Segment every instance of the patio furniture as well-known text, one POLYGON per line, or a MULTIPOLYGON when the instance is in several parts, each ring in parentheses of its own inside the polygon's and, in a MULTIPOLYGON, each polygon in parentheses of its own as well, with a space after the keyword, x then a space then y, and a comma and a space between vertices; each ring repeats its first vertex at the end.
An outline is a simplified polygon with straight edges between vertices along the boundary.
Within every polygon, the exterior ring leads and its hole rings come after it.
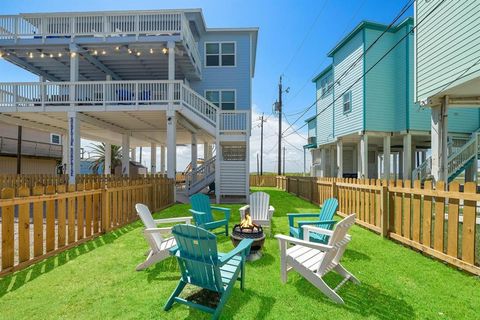
POLYGON ((243 292, 245 281, 245 263, 246 257, 249 253, 253 240, 249 239, 242 240, 238 246, 228 253, 221 253, 217 251, 217 239, 215 235, 202 228, 190 225, 175 225, 172 231, 177 243, 177 248, 171 250, 172 254, 177 258, 180 268, 182 276, 176 288, 168 300, 164 308, 166 311, 170 309, 175 301, 212 314, 212 319, 217 319, 230 295, 236 280, 240 280, 240 287, 243 292), (220 301, 215 309, 178 297, 187 284, 220 293, 220 301))
POLYGON ((170 256, 169 250, 176 246, 175 238, 172 236, 168 238, 163 238, 162 233, 170 234, 173 227, 166 227, 160 228, 156 225, 163 223, 176 223, 178 222, 190 224, 191 217, 167 218, 154 220, 150 211, 146 205, 138 203, 135 206, 137 212, 145 226, 144 232, 144 236, 150 247, 147 253, 147 259, 136 267, 137 271, 143 270, 157 262, 165 259, 170 256))
POLYGON ((246 205, 239 209, 240 213, 241 220, 243 220, 248 210, 253 223, 260 225, 263 227, 267 227, 271 228, 271 221, 275 208, 269 204, 270 197, 268 193, 262 192, 257 192, 250 194, 250 204, 246 205))
MULTIPOLYGON (((333 217, 338 207, 338 200, 334 198, 328 198, 323 204, 321 208, 320 213, 291 213, 287 214, 289 220, 289 224, 290 236, 294 237, 298 239, 304 239, 302 227, 306 225, 313 225, 325 229, 332 230, 333 227, 336 221, 333 220, 333 217), (295 223, 295 218, 319 218, 314 220, 308 221, 298 221, 296 226, 295 223)), ((327 243, 329 238, 328 234, 320 234, 312 233, 309 240, 314 242, 321 243, 327 243)))
POLYGON ((224 227, 226 236, 228 236, 228 224, 230 216, 230 209, 221 207, 211 206, 210 199, 207 195, 198 193, 200 194, 191 195, 190 200, 192 207, 193 208, 189 210, 193 216, 195 225, 196 225, 208 230, 212 230, 217 228, 224 227), (224 213, 225 218, 218 220, 214 220, 212 213, 212 210, 220 211, 224 213))
POLYGON ((360 285, 360 281, 342 266, 340 262, 346 247, 351 238, 347 233, 349 229, 355 222, 355 214, 352 214, 337 223, 333 231, 309 225, 303 226, 305 234, 305 239, 309 239, 310 233, 314 232, 320 234, 329 235, 330 239, 326 245, 305 240, 301 240, 291 237, 283 235, 277 235, 275 236, 279 241, 281 257, 281 279, 284 284, 287 280, 287 272, 292 268, 294 269, 331 299, 337 303, 344 303, 343 299, 337 294, 337 290, 349 280, 360 285), (333 269, 335 271, 344 278, 337 287, 333 289, 324 282, 323 276, 333 269), (288 244, 295 244, 289 248, 288 244))

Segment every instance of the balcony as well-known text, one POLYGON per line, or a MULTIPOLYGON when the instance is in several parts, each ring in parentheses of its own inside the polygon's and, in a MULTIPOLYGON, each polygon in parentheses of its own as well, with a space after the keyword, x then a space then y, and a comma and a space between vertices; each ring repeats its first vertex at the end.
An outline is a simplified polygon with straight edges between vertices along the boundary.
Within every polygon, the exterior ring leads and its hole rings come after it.
POLYGON ((75 111, 79 112, 126 111, 165 111, 169 104, 173 104, 178 111, 212 135, 216 134, 217 123, 219 123, 219 133, 244 133, 249 132, 249 124, 250 118, 249 111, 222 111, 181 81, 155 80, 145 81, 96 81, 60 82, 0 83, 0 113, 62 112, 75 111))
MULTIPOLYGON (((5 15, 0 15, 0 43, 5 54, 4 58, 13 62, 19 58, 25 61, 39 62, 29 57, 31 51, 25 51, 24 45, 37 45, 36 49, 49 50, 49 45, 59 49, 58 45, 64 45, 60 52, 69 50, 68 45, 72 43, 82 44, 84 48, 95 44, 94 51, 99 46, 111 46, 115 47, 121 44, 129 45, 134 43, 153 44, 172 40, 177 43, 178 52, 181 52, 180 60, 187 59, 194 70, 186 70, 196 78, 201 78, 201 60, 196 41, 190 28, 189 21, 184 12, 172 10, 164 10, 160 11, 132 11, 110 12, 72 13, 52 13, 5 15)), ((189 65, 183 67, 189 69, 189 65)), ((62 59, 57 59, 62 63, 62 59)))
MULTIPOLYGON (((62 146, 60 145, 33 141, 27 140, 22 140, 22 145, 21 152, 23 156, 47 157, 50 158, 62 158, 62 146)), ((0 137, 0 154, 5 155, 17 155, 17 146, 18 140, 13 138, 4 137, 0 137)))

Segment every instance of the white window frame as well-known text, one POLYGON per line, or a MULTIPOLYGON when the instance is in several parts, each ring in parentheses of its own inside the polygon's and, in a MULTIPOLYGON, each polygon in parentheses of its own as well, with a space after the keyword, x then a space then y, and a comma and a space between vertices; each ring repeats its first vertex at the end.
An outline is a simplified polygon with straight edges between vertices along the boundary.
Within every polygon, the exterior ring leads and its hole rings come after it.
MULTIPOLYGON (((205 99, 210 102, 207 98, 207 92, 213 91, 217 91, 219 94, 219 106, 220 110, 223 110, 222 107, 222 94, 220 94, 224 91, 233 91, 234 93, 234 109, 225 110, 226 111, 233 111, 237 110, 237 93, 236 89, 205 89, 204 91, 204 95, 205 99)), ((229 103, 231 102, 226 102, 229 103)))
POLYGON ((345 92, 342 96, 342 106, 343 114, 346 114, 351 112, 352 110, 352 93, 350 89, 349 91, 345 92), (345 109, 345 105, 346 103, 345 98, 348 94, 348 100, 349 106, 348 110, 345 109))
POLYGON ((204 43, 204 67, 207 68, 229 68, 236 67, 237 65, 237 42, 235 41, 210 41, 204 43), (222 64, 222 44, 224 43, 233 43, 234 45, 234 54, 233 52, 234 58, 234 65, 224 66, 222 64), (217 66, 208 66, 207 63, 207 44, 219 44, 219 65, 217 66))
POLYGON ((50 136, 50 144, 59 145, 63 144, 62 143, 62 136, 59 134, 51 133, 50 136), (53 140, 53 136, 58 136, 59 138, 59 143, 54 143, 53 140))

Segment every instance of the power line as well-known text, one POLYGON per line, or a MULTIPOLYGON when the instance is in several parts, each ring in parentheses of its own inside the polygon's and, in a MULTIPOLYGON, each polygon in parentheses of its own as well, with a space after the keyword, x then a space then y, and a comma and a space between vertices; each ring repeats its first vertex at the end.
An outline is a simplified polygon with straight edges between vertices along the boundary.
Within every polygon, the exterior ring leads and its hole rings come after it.
MULTIPOLYGON (((392 21, 387 27, 368 47, 362 54, 358 56, 352 64, 350 64, 348 68, 341 74, 339 78, 334 81, 327 89, 328 91, 337 84, 345 77, 346 77, 351 70, 365 57, 368 52, 380 39, 384 35, 388 32, 396 22, 396 21, 400 19, 407 10, 414 4, 415 0, 408 0, 404 6, 392 21)), ((316 104, 324 95, 320 95, 313 103, 304 110, 301 114, 283 133, 284 133, 289 129, 309 111, 312 107, 316 106, 316 104)), ((338 98, 333 101, 335 102, 338 98)))
MULTIPOLYGON (((331 103, 321 110, 320 112, 316 113, 315 118, 322 114, 326 110, 331 106, 347 92, 357 83, 361 80, 377 65, 387 56, 404 40, 426 19, 443 4, 445 0, 442 0, 420 21, 408 32, 388 50, 378 61, 367 70, 356 80, 341 94, 331 103)), ((295 131, 299 130, 304 127, 306 123, 296 130, 295 131)), ((294 133, 293 132, 285 136, 284 136, 286 137, 294 133)), ((314 106, 318 100, 314 102, 314 106)))
POLYGON ((325 0, 323 5, 319 11, 313 22, 310 26, 307 32, 302 40, 300 44, 297 48, 294 54, 291 58, 287 65, 282 73, 283 75, 288 70, 294 60, 294 59, 300 51, 311 32, 326 7, 328 0, 325 0))

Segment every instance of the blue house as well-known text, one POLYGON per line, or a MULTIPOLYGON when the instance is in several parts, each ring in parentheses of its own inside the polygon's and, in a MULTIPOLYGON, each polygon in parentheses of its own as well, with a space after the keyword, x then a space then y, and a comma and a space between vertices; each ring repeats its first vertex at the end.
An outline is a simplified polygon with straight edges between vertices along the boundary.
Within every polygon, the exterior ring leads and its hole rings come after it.
MULTIPOLYGON (((431 116, 430 109, 424 108, 414 102, 413 89, 413 19, 409 18, 390 29, 374 44, 377 38, 387 29, 387 25, 366 21, 362 22, 334 47, 329 53, 332 63, 316 76, 313 80, 316 86, 317 109, 314 117, 307 119, 309 126, 309 139, 316 141, 315 146, 310 145, 313 159, 312 174, 318 176, 356 177, 363 178, 398 178, 411 179, 413 174, 418 175, 418 168, 427 161, 430 150, 430 128, 431 116), (398 41, 399 43, 391 52, 387 53, 398 41), (406 37, 403 41, 399 42, 402 37, 406 37)), ((458 108, 449 112, 449 139, 451 148, 459 147, 465 143, 479 126, 480 115, 478 109, 458 108)))
MULTIPOLYGON (((175 178, 177 145, 191 145, 193 171, 186 177, 185 193, 197 193, 215 181, 217 200, 225 196, 247 196, 249 191, 249 146, 252 97, 251 82, 254 75, 258 28, 208 28, 201 9, 51 13, 20 14, 0 17, 0 54, 5 60, 41 77, 37 83, 0 83, 0 106, 1 120, 14 124, 62 134, 65 143, 62 163, 66 163, 71 184, 80 170, 80 139, 84 138, 107 143, 107 153, 111 144, 122 145, 123 174, 129 175, 129 160, 136 161, 135 156, 129 155, 129 149, 142 146, 151 148, 151 172, 166 172, 168 177, 175 178), (155 167, 158 146, 160 149, 160 171, 155 167), (204 155, 198 155, 198 144, 203 144, 204 155), (202 165, 197 165, 197 158, 206 159, 202 165)), ((105 173, 112 169, 106 165, 105 173)))

